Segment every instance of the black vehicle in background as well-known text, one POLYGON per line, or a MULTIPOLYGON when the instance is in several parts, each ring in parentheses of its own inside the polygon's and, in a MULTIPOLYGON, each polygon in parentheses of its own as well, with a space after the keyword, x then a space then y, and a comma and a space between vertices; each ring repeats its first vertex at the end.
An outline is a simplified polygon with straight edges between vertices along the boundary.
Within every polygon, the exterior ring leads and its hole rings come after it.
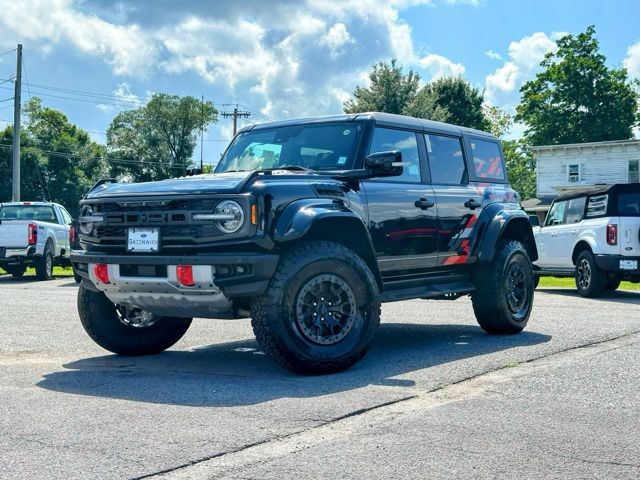
POLYGON ((520 209, 518 195, 510 188, 498 139, 488 133, 446 124, 390 114, 366 113, 261 124, 241 129, 227 149, 214 174, 140 184, 105 183, 94 188, 80 204, 79 235, 84 250, 72 256, 76 271, 83 277, 78 297, 79 314, 86 331, 98 344, 115 353, 130 355, 154 353, 170 347, 184 335, 193 317, 216 318, 250 317, 260 347, 282 366, 301 373, 326 373, 348 368, 364 356, 373 339, 380 320, 380 303, 413 299, 453 299, 470 294, 478 323, 489 333, 506 334, 520 332, 527 324, 533 303, 534 279, 531 262, 538 255, 528 216, 520 209))

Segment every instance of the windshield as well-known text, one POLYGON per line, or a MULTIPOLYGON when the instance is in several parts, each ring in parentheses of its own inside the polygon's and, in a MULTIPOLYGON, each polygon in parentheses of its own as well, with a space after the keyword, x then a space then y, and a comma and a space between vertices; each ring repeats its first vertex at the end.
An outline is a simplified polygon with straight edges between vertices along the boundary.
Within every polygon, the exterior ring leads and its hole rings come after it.
POLYGON ((217 166, 216 173, 235 171, 246 171, 296 166, 317 170, 344 170, 353 168, 356 147, 362 130, 362 124, 353 122, 332 123, 288 126, 246 132, 237 136, 217 166))
POLYGON ((18 205, 11 206, 6 206, 0 207, 0 220, 31 220, 56 223, 56 218, 52 207, 48 206, 18 205))

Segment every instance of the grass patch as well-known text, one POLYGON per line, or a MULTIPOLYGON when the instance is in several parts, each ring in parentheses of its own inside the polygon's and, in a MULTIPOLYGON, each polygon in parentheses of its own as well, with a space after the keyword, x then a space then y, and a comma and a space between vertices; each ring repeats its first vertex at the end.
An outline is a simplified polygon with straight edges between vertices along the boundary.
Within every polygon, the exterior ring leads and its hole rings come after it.
MULTIPOLYGON (((54 266, 53 273, 54 277, 73 277, 73 272, 71 267, 54 266)), ((25 272, 25 276, 35 276, 35 268, 29 267, 25 272)), ((7 272, 0 268, 0 275, 7 275, 7 272)))
MULTIPOLYGON (((571 288, 575 289, 576 287, 574 278, 566 277, 568 278, 545 277, 541 277, 539 285, 541 287, 552 287, 571 288)), ((632 290, 640 290, 640 283, 621 282, 619 289, 632 290)))

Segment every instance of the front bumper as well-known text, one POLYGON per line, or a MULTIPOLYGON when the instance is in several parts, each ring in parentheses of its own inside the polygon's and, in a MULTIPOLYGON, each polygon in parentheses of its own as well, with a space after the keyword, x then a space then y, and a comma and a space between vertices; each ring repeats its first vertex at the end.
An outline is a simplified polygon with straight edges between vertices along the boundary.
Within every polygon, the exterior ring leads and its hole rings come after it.
POLYGON ((640 257, 635 257, 619 255, 595 255, 595 262, 599 268, 607 272, 618 274, 625 277, 640 277, 640 257), (635 268, 631 268, 634 266, 635 264, 635 268))
POLYGON ((228 318, 237 316, 238 300, 255 297, 263 294, 277 266, 279 257, 274 255, 256 253, 176 256, 132 255, 105 255, 74 252, 71 259, 77 273, 83 278, 83 282, 87 287, 102 291, 114 303, 140 308, 160 316, 215 318, 228 318), (193 267, 194 286, 182 286, 178 280, 175 268, 180 265, 189 265, 193 267), (100 282, 93 271, 96 264, 106 264, 109 276, 109 283, 100 282))

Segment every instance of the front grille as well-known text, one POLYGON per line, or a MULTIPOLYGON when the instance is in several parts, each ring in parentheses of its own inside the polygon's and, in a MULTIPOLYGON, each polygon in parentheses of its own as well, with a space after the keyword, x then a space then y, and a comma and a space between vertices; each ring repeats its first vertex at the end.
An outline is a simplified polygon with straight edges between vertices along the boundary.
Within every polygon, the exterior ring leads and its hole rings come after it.
POLYGON ((247 233, 242 231, 232 235, 226 235, 220 232, 212 221, 199 221, 193 220, 193 214, 207 212, 213 212, 217 203, 223 199, 209 198, 203 199, 185 199, 166 201, 141 200, 137 201, 130 200, 115 202, 95 203, 91 204, 94 214, 104 216, 104 221, 97 224, 90 236, 83 236, 82 240, 86 243, 108 247, 112 249, 125 251, 126 247, 128 229, 134 227, 142 228, 149 227, 158 228, 160 233, 160 248, 164 249, 173 247, 198 246, 217 241, 236 238, 247 233))

